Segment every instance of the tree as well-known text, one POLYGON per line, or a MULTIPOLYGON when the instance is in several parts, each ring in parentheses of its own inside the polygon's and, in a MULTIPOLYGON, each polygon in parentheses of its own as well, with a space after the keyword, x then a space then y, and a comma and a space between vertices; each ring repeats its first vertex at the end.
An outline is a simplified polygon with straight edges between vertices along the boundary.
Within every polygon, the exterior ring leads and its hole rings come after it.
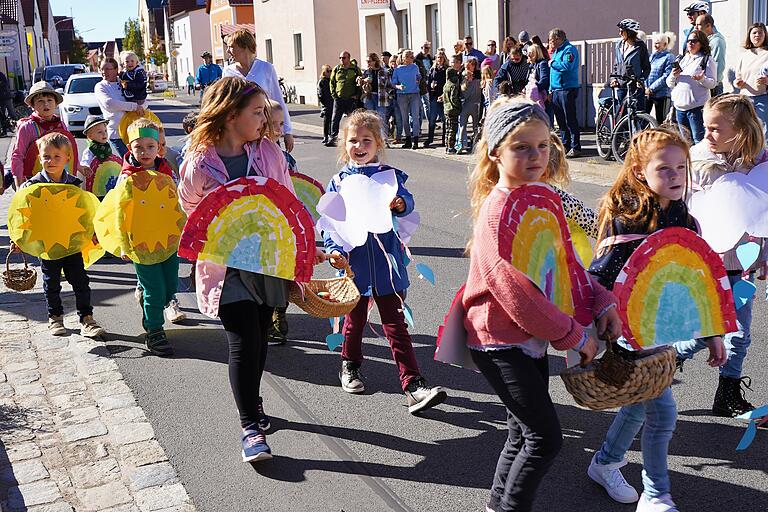
POLYGON ((164 43, 154 36, 153 40, 152 45, 149 50, 148 56, 151 62, 157 66, 161 67, 167 63, 169 59, 167 54, 165 50, 164 43))
POLYGON ((87 48, 82 37, 80 36, 79 32, 75 31, 75 36, 72 41, 72 46, 69 55, 69 63, 76 63, 85 64, 87 55, 87 48))
POLYGON ((129 18, 127 22, 124 25, 124 30, 123 49, 132 51, 138 55, 140 61, 145 60, 145 56, 139 22, 139 19, 129 18))

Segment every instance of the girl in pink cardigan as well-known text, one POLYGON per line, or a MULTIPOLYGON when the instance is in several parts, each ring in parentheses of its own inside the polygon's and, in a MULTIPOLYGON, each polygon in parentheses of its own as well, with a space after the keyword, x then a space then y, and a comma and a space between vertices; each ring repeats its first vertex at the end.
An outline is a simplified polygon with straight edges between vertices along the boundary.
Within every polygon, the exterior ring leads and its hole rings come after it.
MULTIPOLYGON (((236 77, 227 77, 219 80, 206 90, 204 105, 198 117, 196 128, 191 135, 189 151, 181 167, 181 179, 178 189, 183 208, 189 214, 209 192, 230 181, 245 176, 262 176, 274 179, 294 193, 284 155, 278 146, 265 136, 270 128, 266 93, 258 86, 236 77)), ((271 322, 275 306, 283 306, 287 301, 287 281, 277 278, 231 268, 199 260, 196 265, 196 292, 200 311, 208 317, 219 317, 224 327, 229 346, 229 376, 242 427, 242 455, 245 462, 268 459, 272 457, 265 435, 271 425, 258 392, 267 354, 267 330, 271 322)), ((318 260, 323 260, 322 252, 318 250, 318 260)))
MULTIPOLYGON (((547 181, 550 140, 549 117, 539 106, 526 99, 497 100, 488 112, 483 137, 478 148, 479 160, 470 178, 471 202, 473 210, 474 226, 469 275, 462 301, 466 315, 464 323, 472 359, 507 408, 509 436, 498 460, 487 511, 527 511, 531 509, 536 491, 562 445, 562 435, 557 415, 548 392, 547 343, 559 350, 575 349, 581 353, 582 365, 589 363, 597 352, 597 343, 579 323, 548 300, 526 275, 499 252, 500 225, 502 210, 510 191, 525 184, 547 181)), ((592 297, 591 311, 601 337, 616 338, 621 332, 621 323, 615 308, 615 297, 593 279, 584 295, 592 297)))

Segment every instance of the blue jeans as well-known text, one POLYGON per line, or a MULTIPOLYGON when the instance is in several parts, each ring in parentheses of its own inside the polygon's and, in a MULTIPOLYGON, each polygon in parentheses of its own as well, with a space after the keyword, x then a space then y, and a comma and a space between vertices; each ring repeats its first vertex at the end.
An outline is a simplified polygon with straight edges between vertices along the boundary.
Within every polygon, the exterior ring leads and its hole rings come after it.
POLYGON ((109 139, 116 152, 116 153, 121 160, 128 151, 128 149, 124 142, 119 138, 114 139, 109 139))
POLYGON ((387 125, 386 121, 387 107, 378 105, 378 97, 371 98, 367 97, 364 100, 364 109, 377 112, 381 121, 382 129, 382 133, 384 141, 388 140, 387 139, 387 125))
POLYGON ((387 122, 390 117, 394 117, 395 121, 395 134, 394 132, 395 139, 399 140, 402 139, 403 133, 403 127, 402 118, 399 106, 395 98, 390 104, 387 108, 387 112, 386 116, 387 122))
POLYGON ((419 93, 399 93, 397 96, 398 105, 401 113, 403 124, 406 128, 405 132, 407 137, 416 138, 420 136, 420 121, 421 99, 419 93), (407 128, 409 115, 410 115, 410 134, 407 128))
POLYGON ((560 132, 560 137, 566 149, 581 150, 580 137, 580 131, 576 107, 576 101, 578 97, 579 89, 573 88, 571 89, 560 89, 552 91, 552 104, 553 110, 560 132))
POLYGON ((766 137, 768 140, 768 94, 762 94, 764 95, 750 97, 754 105, 758 118, 763 122, 763 130, 766 137))
MULTIPOLYGON (((743 363, 751 342, 751 333, 750 335, 754 295, 746 304, 736 311, 738 331, 726 334, 723 339, 728 359, 725 365, 720 368, 720 374, 725 377, 738 378, 742 376, 743 363)), ((705 348, 706 344, 701 340, 689 340, 675 343, 674 346, 680 358, 685 359, 690 359, 699 351, 705 348)), ((728 276, 731 286, 742 279, 740 275, 728 276)), ((749 280, 754 282, 754 274, 750 274, 749 280)))
POLYGON ((690 130, 695 145, 698 143, 704 138, 705 132, 703 121, 703 106, 701 107, 697 107, 689 110, 683 111, 676 109, 676 118, 678 124, 690 130))
POLYGON ((676 405, 670 388, 666 388, 659 397, 634 405, 622 407, 617 414, 596 457, 598 464, 610 464, 622 461, 637 434, 645 423, 641 437, 641 447, 643 455, 643 468, 642 477, 645 495, 650 499, 670 492, 670 482, 667 463, 668 447, 674 431, 677 416, 676 405))
MULTIPOLYGON (((435 128, 438 119, 445 124, 445 117, 444 110, 442 102, 438 102, 437 98, 435 98, 430 100, 428 131, 430 139, 434 136, 435 128)), ((443 128, 443 132, 445 132, 445 128, 443 128)))
POLYGON ((462 109, 459 118, 459 123, 457 137, 457 149, 463 148, 467 148, 468 136, 468 132, 467 125, 471 116, 473 120, 473 133, 476 133, 478 128, 479 120, 480 103, 462 103, 462 109))
POLYGON ((430 116, 431 107, 430 102, 430 97, 428 93, 420 96, 421 102, 421 117, 419 121, 428 120, 430 116))

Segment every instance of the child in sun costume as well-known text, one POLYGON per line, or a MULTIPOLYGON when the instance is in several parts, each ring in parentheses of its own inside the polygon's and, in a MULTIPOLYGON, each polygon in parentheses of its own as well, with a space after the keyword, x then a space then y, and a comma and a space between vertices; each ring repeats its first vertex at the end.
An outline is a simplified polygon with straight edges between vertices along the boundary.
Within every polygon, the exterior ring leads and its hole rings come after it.
POLYGON ((22 250, 27 253, 40 256, 43 285, 49 317, 49 332, 54 335, 63 335, 67 332, 63 324, 63 308, 60 295, 62 271, 73 289, 83 337, 100 337, 106 332, 94 321, 89 281, 84 264, 82 250, 93 241, 93 218, 98 202, 94 196, 80 189, 81 180, 66 172, 65 166, 71 159, 72 151, 68 136, 53 132, 40 137, 35 143, 44 169, 24 183, 15 196, 9 211, 9 231, 13 242, 11 251, 22 250))
MULTIPOLYGON (((633 139, 622 170, 616 182, 603 200, 600 215, 601 232, 595 258, 588 271, 603 285, 616 291, 624 317, 628 322, 624 327, 625 338, 619 340, 620 345, 637 347, 650 345, 652 341, 643 341, 649 331, 654 330, 657 344, 674 342, 677 326, 686 324, 686 318, 675 318, 675 312, 669 310, 659 318, 638 320, 630 300, 627 308, 620 289, 628 283, 627 274, 647 291, 637 294, 638 303, 650 303, 657 296, 671 303, 670 309, 683 309, 690 292, 682 290, 686 272, 694 274, 689 282, 699 284, 707 281, 720 287, 726 280, 725 271, 715 253, 699 238, 694 237, 697 227, 684 202, 689 163, 688 145, 677 131, 658 128, 643 131, 633 139), (674 245, 676 229, 681 231, 678 240, 696 239, 703 248, 697 251, 694 244, 688 244, 685 251, 673 247, 659 263, 643 261, 644 257, 657 247, 666 227, 674 245), (627 261, 639 261, 634 266, 642 271, 661 266, 657 274, 643 281, 627 261), (653 277, 661 287, 658 296, 644 284, 653 277), (693 267, 703 253, 708 260, 701 264, 702 272, 693 267), (674 254, 683 254, 678 261, 674 261, 674 254), (718 275, 707 278, 708 273, 718 275)), ((611 498, 621 503, 637 503, 637 512, 676 512, 677 508, 672 499, 667 463, 668 446, 675 428, 676 407, 671 388, 667 387, 658 397, 636 404, 622 407, 617 414, 600 449, 594 454, 587 475, 605 489, 611 498), (623 478, 620 468, 626 464, 625 453, 642 427, 641 443, 643 455, 643 492, 641 497, 623 478)), ((702 342, 711 349, 709 361, 712 366, 720 366, 726 361, 721 335, 735 325, 733 306, 727 288, 712 292, 718 302, 725 302, 721 310, 729 313, 730 320, 693 330, 705 333, 702 342)))
POLYGON ((108 138, 107 129, 108 121, 99 116, 89 115, 85 121, 84 132, 87 139, 87 147, 81 155, 80 165, 91 169, 91 174, 85 177, 85 189, 101 199, 117 184, 117 180, 122 168, 122 160, 114 154, 108 138))
POLYGON ((478 146, 478 161, 470 177, 471 204, 473 209, 474 231, 471 244, 469 278, 456 298, 462 312, 469 356, 506 406, 509 437, 499 457, 486 510, 531 511, 537 489, 562 445, 562 435, 557 414, 548 391, 549 372, 546 354, 549 344, 559 350, 575 349, 581 353, 583 365, 595 356, 597 343, 584 327, 595 320, 600 337, 611 338, 621 333, 613 295, 591 278, 578 263, 558 193, 542 183, 551 180, 549 161, 550 145, 549 117, 538 105, 523 99, 499 99, 489 108, 482 139, 478 146))
POLYGON ((147 119, 138 119, 129 128, 129 151, 125 157, 118 185, 109 193, 100 206, 96 221, 96 228, 103 245, 110 252, 134 263, 139 286, 142 311, 142 324, 146 332, 145 339, 147 350, 160 357, 172 355, 173 351, 164 330, 164 309, 175 299, 178 283, 179 262, 177 252, 180 236, 186 217, 180 207, 171 169, 164 160, 158 156, 159 144, 159 126, 147 119))

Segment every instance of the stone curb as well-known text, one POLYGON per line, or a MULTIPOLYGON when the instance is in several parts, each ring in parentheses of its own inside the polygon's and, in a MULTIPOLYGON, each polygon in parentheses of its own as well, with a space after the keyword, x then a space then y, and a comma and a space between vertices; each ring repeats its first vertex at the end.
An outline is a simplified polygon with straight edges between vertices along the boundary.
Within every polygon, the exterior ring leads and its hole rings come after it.
MULTIPOLYGON (((79 336, 77 315, 65 317, 65 326, 71 331, 68 337, 55 337, 48 334, 41 288, 39 279, 36 289, 23 293, 3 293, 0 297, 0 457, 0 511, 52 512, 109 510, 131 512, 164 511, 192 512, 196 509, 156 438, 152 427, 123 378, 104 343, 79 336)), ((72 311, 74 305, 71 291, 62 293, 66 310, 72 311)))

